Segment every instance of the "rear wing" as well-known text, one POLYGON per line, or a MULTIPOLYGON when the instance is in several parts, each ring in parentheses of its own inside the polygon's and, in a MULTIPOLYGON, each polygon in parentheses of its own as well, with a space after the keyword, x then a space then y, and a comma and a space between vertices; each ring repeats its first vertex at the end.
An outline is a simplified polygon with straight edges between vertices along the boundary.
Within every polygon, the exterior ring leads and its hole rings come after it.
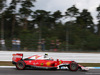
POLYGON ((12 56, 12 61, 14 62, 18 62, 18 61, 23 59, 23 54, 21 53, 15 53, 17 54, 12 54, 13 58, 12 56))

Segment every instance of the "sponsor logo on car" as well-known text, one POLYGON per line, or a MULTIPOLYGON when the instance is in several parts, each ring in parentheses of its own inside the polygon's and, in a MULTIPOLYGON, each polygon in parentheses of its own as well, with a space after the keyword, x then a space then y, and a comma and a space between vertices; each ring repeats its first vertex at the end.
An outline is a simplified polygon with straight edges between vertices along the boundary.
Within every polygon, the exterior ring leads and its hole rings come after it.
POLYGON ((59 64, 61 64, 61 61, 59 61, 59 64))
POLYGON ((17 55, 15 56, 13 57, 15 58, 22 58, 22 56, 17 55))
POLYGON ((49 65, 52 63, 48 62, 46 64, 47 66, 51 66, 49 65))
POLYGON ((39 65, 43 66, 45 64, 42 63, 39 65))

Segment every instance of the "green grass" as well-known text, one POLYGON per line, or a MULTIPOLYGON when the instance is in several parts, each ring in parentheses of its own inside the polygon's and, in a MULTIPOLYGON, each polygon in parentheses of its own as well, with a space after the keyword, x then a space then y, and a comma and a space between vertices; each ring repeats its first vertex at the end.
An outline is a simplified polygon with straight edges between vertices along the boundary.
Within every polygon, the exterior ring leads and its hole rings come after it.
MULTIPOLYGON (((100 63, 78 63, 83 66, 94 67, 100 67, 100 63)), ((15 66, 11 63, 13 62, 7 61, 0 61, 0 66, 15 66)))
POLYGON ((5 61, 0 61, 0 66, 15 66, 11 63, 13 62, 5 61))
POLYGON ((100 63, 78 63, 83 66, 94 67, 100 67, 100 63))

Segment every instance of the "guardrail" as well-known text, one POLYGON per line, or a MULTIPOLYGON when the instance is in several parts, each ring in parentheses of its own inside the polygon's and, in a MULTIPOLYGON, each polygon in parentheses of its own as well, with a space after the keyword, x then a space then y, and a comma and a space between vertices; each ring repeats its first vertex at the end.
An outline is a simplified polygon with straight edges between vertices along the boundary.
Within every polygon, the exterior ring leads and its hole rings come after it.
POLYGON ((0 61, 12 61, 12 54, 17 53, 23 53, 24 54, 24 58, 34 55, 45 55, 43 54, 48 53, 49 57, 55 58, 54 59, 54 60, 58 59, 63 60, 73 60, 79 63, 100 63, 100 53, 67 53, 53 52, 31 52, 17 51, 0 51, 0 61))

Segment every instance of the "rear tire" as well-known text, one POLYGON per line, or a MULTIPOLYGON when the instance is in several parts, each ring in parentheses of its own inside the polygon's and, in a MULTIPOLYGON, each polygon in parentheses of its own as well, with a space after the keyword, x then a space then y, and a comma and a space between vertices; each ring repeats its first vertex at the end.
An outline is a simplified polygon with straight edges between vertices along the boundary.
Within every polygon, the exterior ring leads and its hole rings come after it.
POLYGON ((16 65, 16 67, 18 70, 22 70, 25 69, 25 62, 21 60, 22 61, 18 61, 16 65))
POLYGON ((77 71, 78 69, 78 64, 75 62, 71 62, 69 65, 69 70, 72 71, 77 71))

